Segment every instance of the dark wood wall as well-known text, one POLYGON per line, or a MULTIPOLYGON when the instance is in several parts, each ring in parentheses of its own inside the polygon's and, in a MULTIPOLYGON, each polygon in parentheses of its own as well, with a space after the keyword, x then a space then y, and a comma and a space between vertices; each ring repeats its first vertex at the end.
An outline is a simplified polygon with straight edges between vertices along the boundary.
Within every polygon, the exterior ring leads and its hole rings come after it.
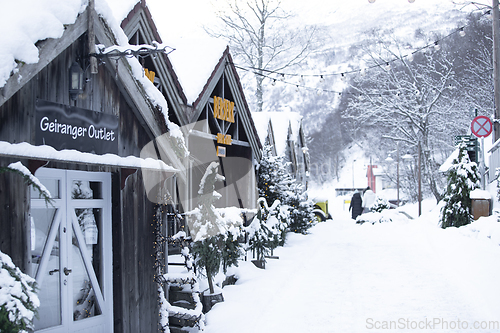
MULTIPOLYGON (((133 333, 157 331, 158 323, 157 288, 153 279, 154 269, 154 258, 153 253, 154 237, 152 224, 153 220, 154 204, 148 201, 144 190, 141 171, 137 171, 128 178, 122 190, 121 185, 122 169, 62 163, 49 163, 46 167, 65 169, 112 172, 113 279, 115 332, 133 333)), ((119 148, 119 156, 139 155, 141 148, 152 139, 134 112, 135 106, 129 104, 115 81, 115 77, 104 65, 99 65, 99 73, 89 78, 84 92, 76 101, 72 101, 68 92, 69 68, 76 59, 84 69, 89 62, 82 55, 87 53, 85 34, 37 75, 0 108, 0 140, 13 143, 24 142, 35 143, 35 105, 37 98, 56 103, 71 105, 90 110, 118 115, 120 123, 119 148)), ((7 173, 0 175, 0 250, 10 255, 16 264, 26 271, 29 264, 29 189, 19 175, 7 173)), ((16 161, 8 158, 0 158, 0 167, 16 161)), ((29 161, 22 161, 26 167, 29 161)))

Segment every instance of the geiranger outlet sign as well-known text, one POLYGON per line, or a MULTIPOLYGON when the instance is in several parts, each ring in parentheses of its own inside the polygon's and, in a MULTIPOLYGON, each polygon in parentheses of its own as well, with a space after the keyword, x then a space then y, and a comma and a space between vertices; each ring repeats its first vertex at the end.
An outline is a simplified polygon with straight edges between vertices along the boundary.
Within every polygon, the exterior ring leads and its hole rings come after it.
POLYGON ((66 105, 58 104, 46 101, 37 100, 36 107, 36 145, 48 145, 58 150, 67 149, 74 149, 79 151, 100 154, 110 153, 114 154, 118 154, 118 141, 119 121, 117 116, 66 105))

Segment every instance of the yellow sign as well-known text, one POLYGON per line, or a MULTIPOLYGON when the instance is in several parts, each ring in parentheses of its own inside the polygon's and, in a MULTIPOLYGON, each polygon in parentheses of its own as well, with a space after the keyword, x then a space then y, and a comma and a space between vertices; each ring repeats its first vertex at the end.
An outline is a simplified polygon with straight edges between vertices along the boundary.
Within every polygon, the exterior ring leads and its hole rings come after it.
POLYGON ((231 135, 227 134, 228 135, 225 135, 221 133, 217 133, 217 143, 219 144, 232 145, 232 140, 231 135))
POLYGON ((220 97, 214 96, 214 118, 216 118, 230 122, 234 123, 235 122, 234 117, 234 102, 228 101, 230 100, 223 99, 220 97))
POLYGON ((222 157, 226 157, 226 147, 218 146, 217 147, 217 156, 222 157))
POLYGON ((145 74, 146 77, 153 83, 154 83, 155 73, 154 71, 149 71, 149 70, 145 68, 144 70, 145 74))

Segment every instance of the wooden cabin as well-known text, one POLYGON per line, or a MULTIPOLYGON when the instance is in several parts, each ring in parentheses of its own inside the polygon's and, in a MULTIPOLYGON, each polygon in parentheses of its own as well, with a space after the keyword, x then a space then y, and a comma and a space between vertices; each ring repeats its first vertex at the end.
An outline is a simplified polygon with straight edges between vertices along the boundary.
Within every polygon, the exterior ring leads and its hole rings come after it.
MULTIPOLYGON (((260 160, 261 146, 241 84, 228 47, 220 51, 216 58, 207 60, 207 55, 191 54, 189 50, 178 49, 171 54, 154 58, 147 58, 143 62, 149 73, 153 73, 155 84, 165 97, 168 103, 168 119, 180 127, 185 136, 190 155, 182 168, 174 164, 175 168, 183 170, 174 175, 169 192, 174 196, 175 207, 166 207, 169 216, 190 211, 198 205, 198 192, 201 179, 208 165, 214 161, 220 162, 219 173, 225 177, 225 182, 218 184, 217 190, 223 197, 216 203, 220 207, 254 208, 256 204, 256 190, 254 168, 256 161, 260 160), (202 65, 209 76, 198 75, 195 77, 181 74, 175 70, 175 59, 171 59, 175 54, 184 61, 207 62, 202 65), (192 84, 191 80, 197 80, 197 85, 192 84)), ((120 24, 131 44, 151 43, 155 41, 162 42, 150 12, 144 1, 140 1, 120 24)), ((185 220, 181 221, 168 217, 167 236, 173 236, 179 231, 187 231, 185 220)), ((170 247, 169 253, 174 253, 178 248, 170 247)))
MULTIPOLYGON (((154 151, 164 162, 141 155, 145 146, 175 129, 164 114, 176 104, 157 95, 152 96, 154 85, 141 77, 142 70, 137 59, 117 56, 113 59, 95 54, 94 43, 109 47, 124 39, 124 32, 109 25, 106 16, 100 15, 89 5, 87 10, 77 15, 73 24, 65 24, 61 38, 49 38, 36 42, 40 61, 33 63, 20 63, 0 89, 0 166, 5 167, 19 161, 31 171, 51 193, 52 201, 47 203, 34 188, 29 187, 22 176, 13 172, 0 173, 0 250, 10 256, 22 271, 36 278, 39 284, 39 296, 41 303, 35 325, 35 332, 158 332, 159 316, 158 287, 154 278, 156 261, 154 244, 155 240, 156 203, 150 200, 143 175, 159 172, 165 180, 177 172, 171 165, 182 166, 182 137, 178 137, 177 150, 168 145, 154 144, 154 151), (97 58, 97 73, 93 73, 92 58, 97 58)), ((175 83, 166 81, 162 89, 176 91, 175 83)))
POLYGON ((188 101, 185 113, 177 117, 180 121, 179 125, 186 130, 186 139, 191 158, 188 166, 189 180, 186 196, 189 200, 187 206, 192 210, 198 203, 198 192, 201 180, 208 165, 214 161, 219 163, 219 173, 224 177, 224 181, 217 184, 215 189, 223 196, 215 204, 219 207, 235 207, 247 209, 255 208, 257 199, 256 194, 255 165, 260 160, 261 152, 261 147, 248 105, 228 48, 226 48, 221 55, 210 76, 194 101, 188 101))
POLYGON ((309 155, 307 146, 301 117, 298 113, 292 112, 253 112, 252 116, 257 127, 259 138, 262 144, 271 146, 273 152, 276 156, 283 155, 289 164, 289 171, 293 178, 303 185, 304 190, 307 190, 308 183, 309 163, 309 155))

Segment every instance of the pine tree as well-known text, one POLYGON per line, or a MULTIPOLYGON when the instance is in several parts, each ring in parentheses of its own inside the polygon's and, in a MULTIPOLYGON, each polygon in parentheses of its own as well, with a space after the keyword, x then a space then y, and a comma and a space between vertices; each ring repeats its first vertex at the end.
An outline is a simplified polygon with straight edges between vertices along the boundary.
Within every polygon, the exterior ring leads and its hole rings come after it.
POLYGON ((215 191, 215 182, 224 179, 218 172, 218 162, 212 162, 208 167, 200 183, 198 208, 194 210, 190 227, 191 234, 194 240, 192 251, 195 257, 196 263, 200 268, 204 268, 207 278, 211 294, 214 294, 213 278, 219 271, 222 263, 224 274, 229 266, 236 265, 240 254, 240 246, 237 240, 238 235, 234 235, 227 229, 230 218, 224 217, 219 210, 214 207, 214 202, 222 196, 215 191))
POLYGON ((459 227, 468 224, 472 222, 470 192, 479 187, 480 176, 475 162, 470 162, 466 147, 464 143, 459 143, 459 153, 458 158, 454 159, 451 167, 448 173, 447 180, 448 184, 444 199, 445 205, 441 211, 441 228, 454 227, 459 227))
POLYGON ((307 199, 307 194, 302 189, 301 184, 296 184, 296 183, 291 186, 291 189, 288 193, 287 199, 286 203, 288 204, 290 212, 290 218, 289 227, 290 231, 297 233, 307 234, 307 230, 314 225, 317 220, 313 212, 314 208, 314 204, 311 200, 307 199))
POLYGON ((222 258, 221 249, 221 239, 217 236, 225 231, 220 227, 220 217, 213 204, 221 196, 215 190, 215 182, 224 179, 218 173, 218 163, 212 162, 208 167, 200 183, 199 193, 198 217, 194 217, 197 221, 190 226, 190 230, 194 239, 192 251, 196 259, 196 263, 200 268, 204 268, 210 288, 210 293, 214 294, 213 278, 219 271, 222 258))
POLYGON ((389 203, 386 199, 379 197, 377 197, 374 203, 370 208, 371 211, 376 212, 381 212, 386 209, 390 209, 390 207, 389 203))
POLYGON ((288 188, 292 182, 292 178, 286 168, 287 166, 283 156, 274 156, 272 153, 272 147, 266 144, 263 148, 261 161, 257 171, 257 179, 258 193, 260 197, 265 199, 269 207, 272 206, 276 199, 281 201, 279 202, 284 202, 283 194, 288 188))

